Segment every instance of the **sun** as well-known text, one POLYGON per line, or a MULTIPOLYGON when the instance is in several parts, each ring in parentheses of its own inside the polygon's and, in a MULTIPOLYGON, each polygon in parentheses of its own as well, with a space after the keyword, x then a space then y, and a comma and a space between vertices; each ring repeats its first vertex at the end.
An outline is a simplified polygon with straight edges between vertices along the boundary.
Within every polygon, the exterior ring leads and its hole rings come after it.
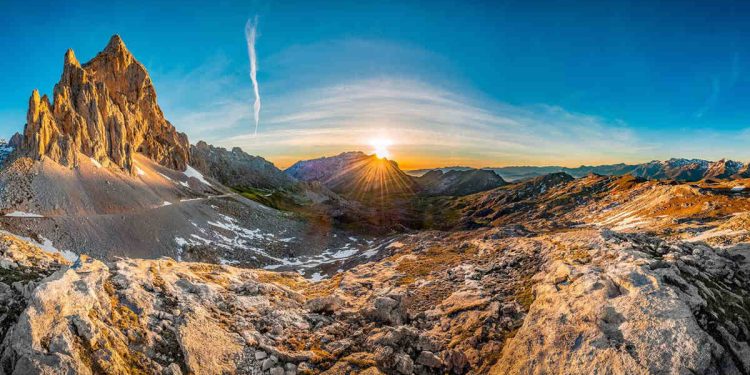
POLYGON ((394 143, 390 139, 382 138, 375 138, 370 140, 370 144, 373 148, 373 151, 377 157, 381 159, 385 158, 389 158, 391 155, 389 151, 388 152, 388 147, 394 143))

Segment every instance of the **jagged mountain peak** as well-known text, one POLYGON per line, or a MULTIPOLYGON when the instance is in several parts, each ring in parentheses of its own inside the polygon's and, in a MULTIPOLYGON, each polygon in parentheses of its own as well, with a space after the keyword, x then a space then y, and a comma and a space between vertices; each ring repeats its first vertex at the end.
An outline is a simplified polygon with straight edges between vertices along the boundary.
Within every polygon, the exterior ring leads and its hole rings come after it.
POLYGON ((428 172, 421 176, 415 178, 418 183, 422 188, 424 194, 431 195, 439 195, 458 196, 467 195, 495 188, 508 183, 493 171, 489 170, 476 169, 460 170, 451 170, 445 171, 437 169, 428 172))
POLYGON ((417 183, 400 169, 395 161, 379 158, 375 155, 368 155, 360 151, 350 151, 333 156, 303 161, 299 161, 284 171, 288 175, 302 181, 315 181, 320 182, 333 191, 343 193, 358 200, 368 200, 373 197, 396 196, 413 194, 418 188, 417 183))
POLYGON ((64 64, 67 65, 71 65, 79 67, 81 66, 80 63, 76 57, 74 52, 73 49, 68 49, 66 52, 64 59, 64 64))
POLYGON ((119 34, 113 34, 110 38, 110 39, 106 47, 105 46, 105 51, 118 50, 124 50, 126 53, 127 51, 125 44, 123 40, 120 36, 119 34))
MULTIPOLYGON (((120 62, 122 65, 118 67, 125 67, 133 62, 138 63, 138 65, 142 67, 136 60, 130 51, 129 51, 121 37, 117 33, 110 38, 110 39, 107 45, 102 51, 98 53, 96 57, 85 65, 90 65, 100 60, 114 60, 120 62)), ((145 68, 143 68, 144 72, 145 68)))
POLYGON ((186 135, 178 132, 165 118, 157 102, 156 93, 146 68, 134 58, 118 35, 114 35, 103 51, 84 64, 80 64, 71 48, 66 52, 61 80, 55 85, 53 105, 36 90, 32 91, 24 134, 23 151, 37 159, 47 157, 64 165, 72 167, 77 165, 79 154, 87 156, 104 165, 115 165, 133 173, 133 154, 139 152, 165 166, 179 170, 185 170, 189 157, 189 143, 186 135))
POLYGON ((278 189, 290 189, 296 187, 296 181, 281 171, 272 163, 259 156, 250 155, 237 146, 230 151, 222 147, 215 147, 202 140, 191 146, 191 153, 190 157, 193 167, 204 174, 213 178, 228 186, 242 190, 247 190, 255 188, 278 189))

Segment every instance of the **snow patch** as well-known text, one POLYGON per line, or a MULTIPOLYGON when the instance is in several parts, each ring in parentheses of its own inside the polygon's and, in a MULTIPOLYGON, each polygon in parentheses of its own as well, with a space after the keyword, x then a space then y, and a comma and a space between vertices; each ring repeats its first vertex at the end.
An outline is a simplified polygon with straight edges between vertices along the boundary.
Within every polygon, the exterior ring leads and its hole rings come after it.
POLYGON ((627 229, 636 228, 643 225, 648 224, 648 221, 641 218, 637 216, 631 216, 633 217, 628 217, 620 221, 616 226, 612 227, 612 230, 617 231, 621 231, 627 229))
POLYGON ((327 277, 323 275, 319 272, 315 272, 315 273, 311 275, 309 279, 314 282, 317 282, 322 280, 326 278, 327 277))
POLYGON ((92 158, 91 158, 90 159, 93 165, 97 168, 102 168, 102 166, 96 159, 92 158))
POLYGON ((745 186, 739 185, 741 186, 735 186, 731 188, 731 191, 738 192, 736 191, 741 191, 745 190, 745 186))
POLYGON ((176 242, 178 246, 182 247, 188 244, 188 241, 181 237, 175 237, 175 242, 176 242))
POLYGON ((66 259, 72 262, 74 262, 78 259, 79 255, 71 251, 67 250, 60 250, 55 247, 54 246, 52 241, 42 236, 38 236, 42 241, 41 243, 31 238, 14 234, 0 229, 0 233, 6 234, 14 237, 20 240, 31 244, 38 247, 43 250, 49 253, 57 253, 61 255, 66 259))
POLYGON ((161 206, 164 207, 162 206, 167 206, 172 205, 172 203, 167 201, 164 201, 161 206))
POLYGON ((358 250, 354 249, 350 249, 348 250, 340 250, 330 256, 333 258, 336 259, 341 259, 348 258, 358 253, 358 250))
POLYGON ((228 266, 239 264, 240 262, 236 260, 228 260, 223 258, 219 258, 219 263, 223 265, 230 265, 228 266))
POLYGON ((192 167, 188 165, 186 169, 183 173, 188 177, 192 177, 197 179, 202 183, 209 186, 212 186, 204 177, 203 175, 192 167))
POLYGON ((12 212, 4 215, 7 217, 17 217, 36 218, 41 218, 45 216, 39 214, 31 213, 20 211, 14 211, 12 212))
POLYGON ((136 167, 136 174, 140 176, 142 176, 146 175, 145 171, 139 167, 137 165, 136 167))

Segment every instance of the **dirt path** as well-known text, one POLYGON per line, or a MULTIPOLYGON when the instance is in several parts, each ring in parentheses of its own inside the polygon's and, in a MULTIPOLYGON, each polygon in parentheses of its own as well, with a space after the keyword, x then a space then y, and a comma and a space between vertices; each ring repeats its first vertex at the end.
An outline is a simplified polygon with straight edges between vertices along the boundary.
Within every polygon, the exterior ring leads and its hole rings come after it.
POLYGON ((17 211, 19 215, 6 214, 2 216, 3 218, 14 219, 37 219, 60 218, 86 218, 107 216, 116 215, 125 215, 129 214, 142 213, 149 210, 153 210, 171 206, 173 205, 190 204, 207 200, 232 197, 241 195, 235 193, 226 193, 228 194, 212 195, 204 197, 190 198, 182 199, 175 201, 165 201, 160 205, 155 205, 147 209, 138 209, 127 211, 104 213, 100 213, 77 215, 42 215, 17 211), (24 216, 24 214, 28 214, 28 216, 24 216))

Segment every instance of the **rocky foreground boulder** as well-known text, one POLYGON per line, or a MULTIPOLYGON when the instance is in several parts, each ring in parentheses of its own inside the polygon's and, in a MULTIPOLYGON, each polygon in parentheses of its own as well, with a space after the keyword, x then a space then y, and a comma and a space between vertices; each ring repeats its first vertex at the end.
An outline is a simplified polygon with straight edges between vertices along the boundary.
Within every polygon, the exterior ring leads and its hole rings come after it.
POLYGON ((583 229, 542 235, 521 234, 499 228, 465 232, 427 232, 399 237, 369 262, 314 284, 293 273, 281 273, 161 259, 157 260, 124 259, 106 264, 84 256, 71 265, 61 258, 6 235, 0 237, 3 306, 14 306, 3 313, 0 373, 15 374, 54 373, 87 373, 208 374, 231 373, 422 374, 467 373, 750 374, 750 278, 744 256, 698 243, 670 243, 650 236, 583 229))
POLYGON ((162 165, 181 171, 186 169, 189 158, 189 143, 186 134, 178 132, 165 118, 158 104, 154 87, 145 67, 135 59, 119 36, 115 35, 103 51, 87 63, 81 64, 71 49, 65 54, 63 72, 59 83, 55 85, 52 101, 45 95, 41 96, 36 89, 31 95, 22 145, 25 152, 38 159, 45 156, 66 166, 76 166, 79 153, 92 158, 105 166, 113 164, 133 173, 133 155, 138 151, 162 165))

